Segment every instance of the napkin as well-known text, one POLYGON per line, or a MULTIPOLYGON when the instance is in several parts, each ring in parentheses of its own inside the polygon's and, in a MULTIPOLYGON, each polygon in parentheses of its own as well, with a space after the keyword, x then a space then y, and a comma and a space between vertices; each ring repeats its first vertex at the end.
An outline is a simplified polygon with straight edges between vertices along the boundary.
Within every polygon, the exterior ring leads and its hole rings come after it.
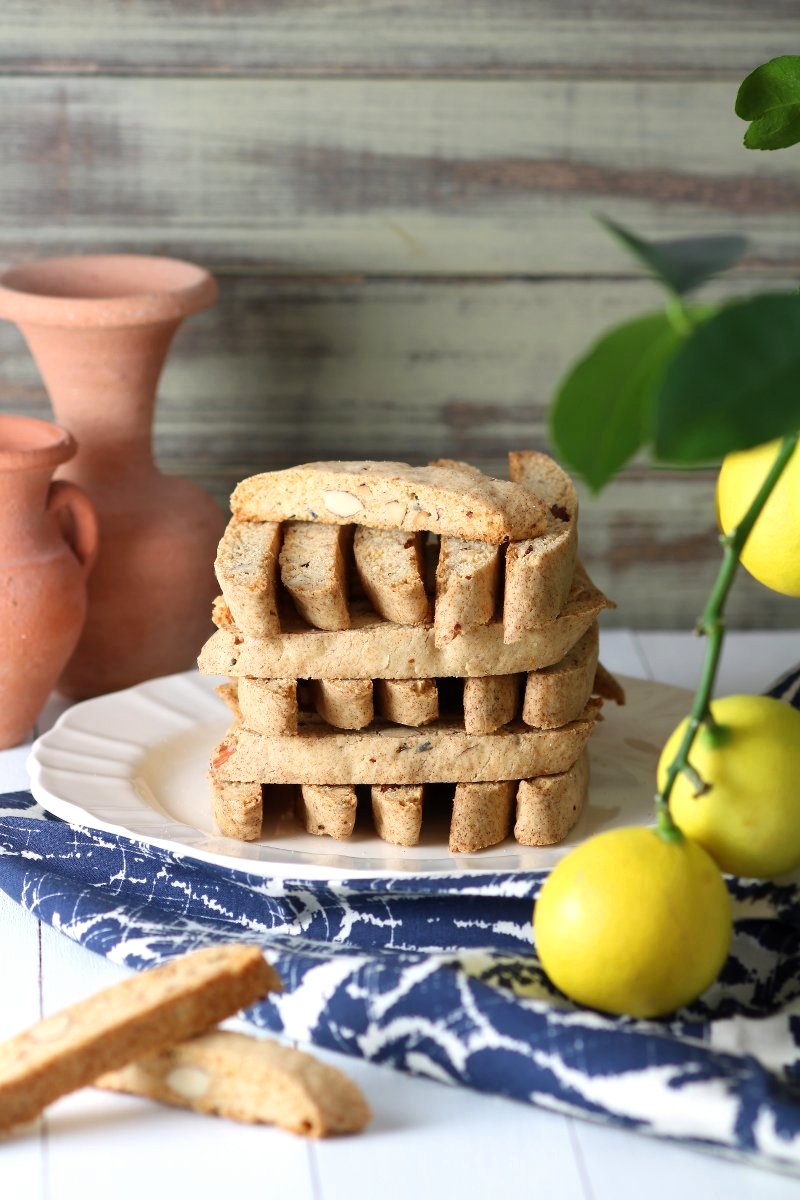
MULTIPOLYGON (((209 865, 123 837, 92 831, 47 816, 26 791, 0 795, 0 888, 44 922, 112 961, 143 969, 212 942, 240 940, 261 945, 284 981, 285 992, 250 1008, 246 1017, 255 1026, 446 1083, 460 1085, 800 1172, 800 885, 728 879, 735 910, 735 941, 719 981, 698 1000, 664 1021, 614 1018, 572 1005, 548 984, 532 946, 532 907, 546 872, 522 872, 475 876, 460 872, 434 879, 408 877, 319 882, 270 880, 238 869, 209 865)), ((783 678, 769 693, 800 706, 800 667, 783 678)))

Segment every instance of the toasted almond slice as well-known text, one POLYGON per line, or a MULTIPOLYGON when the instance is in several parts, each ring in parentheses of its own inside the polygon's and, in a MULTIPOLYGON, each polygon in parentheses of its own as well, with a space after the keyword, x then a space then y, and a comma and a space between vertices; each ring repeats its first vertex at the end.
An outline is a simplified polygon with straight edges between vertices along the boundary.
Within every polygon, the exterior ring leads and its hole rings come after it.
POLYGON ((520 674, 469 678, 464 681, 464 696, 463 700, 465 729, 468 733, 489 733, 503 726, 515 718, 518 712, 520 688, 520 674))
POLYGON ((354 786, 331 786, 304 784, 301 788, 297 806, 298 816, 307 832, 319 836, 328 836, 338 840, 344 840, 352 834, 354 828, 357 808, 357 798, 354 786))
POLYGON ((361 1131, 372 1116, 360 1090, 343 1073, 303 1052, 276 1042, 231 1032, 217 1030, 145 1057, 123 1069, 102 1075, 94 1085, 106 1090, 141 1096, 164 1103, 250 1123, 271 1124, 303 1136, 320 1137, 361 1131))
POLYGON ((239 483, 230 501, 236 518, 247 521, 276 521, 295 520, 337 524, 343 522, 388 529, 419 530, 500 544, 509 540, 532 537, 544 529, 544 506, 530 491, 509 482, 490 478, 456 464, 428 467, 412 467, 405 463, 364 461, 356 462, 318 462, 252 477, 239 483))
POLYGON ((507 549, 503 613, 505 642, 514 643, 527 631, 552 621, 561 611, 568 598, 575 568, 578 544, 578 499, 570 477, 548 455, 530 451, 511 453, 509 457, 511 478, 526 487, 543 500, 546 506, 546 529, 538 537, 511 543, 507 549))
POLYGON ((444 537, 441 541, 436 577, 436 596, 434 616, 434 636, 436 646, 444 645, 462 633, 487 624, 493 617, 497 602, 500 556, 499 547, 480 542, 444 537))
POLYGON ((385 720, 402 725, 416 727, 422 726, 438 719, 439 712, 437 683, 434 679, 377 679, 374 684, 376 708, 385 720))
POLYGON ((449 851, 470 853, 498 844, 506 838, 511 828, 513 803, 517 788, 516 781, 459 783, 455 790, 449 842, 449 851))
POLYGON ((390 621, 405 625, 419 625, 429 621, 430 607, 423 579, 422 535, 401 530, 376 530, 360 526, 355 530, 354 543, 355 564, 365 592, 376 612, 390 621))
POLYGON ((253 637, 269 637, 279 632, 280 628, 276 591, 277 562, 281 541, 280 524, 271 522, 243 523, 233 519, 228 525, 218 547, 215 570, 226 603, 236 625, 243 633, 253 637))
POLYGON ((370 789, 373 819, 377 835, 386 842, 403 846, 413 846, 418 844, 421 830, 424 790, 423 785, 397 786, 383 784, 374 786, 370 789))
POLYGON ((521 781, 518 788, 516 819, 514 832, 516 840, 521 844, 531 846, 546 846, 556 844, 563 840, 578 821, 588 792, 589 771, 588 754, 584 751, 573 766, 565 772, 521 781))
POLYGON ((266 962, 258 947, 241 945, 218 945, 185 955, 160 967, 140 972, 37 1024, 0 1046, 0 1130, 32 1120, 51 1102, 94 1081, 104 1072, 115 1070, 143 1056, 202 1032, 282 986, 274 970, 266 962))
POLYGON ((213 773, 210 777, 211 789, 212 812, 220 833, 224 836, 244 841, 254 841, 260 838, 263 816, 262 786, 253 782, 220 781, 213 773))
POLYGON ((593 692, 598 658, 599 636, 596 621, 559 663, 536 672, 530 672, 527 677, 522 714, 523 721, 528 725, 539 728, 557 728, 574 719, 584 708, 593 692))
POLYGON ((311 693, 314 705, 320 716, 331 725, 337 728, 351 730, 359 730, 369 725, 373 719, 373 689, 371 680, 357 679, 353 680, 311 680, 311 693))
POLYGON ((285 527, 283 545, 280 555, 280 568, 283 585, 290 594, 300 615, 312 626, 326 630, 342 630, 350 627, 347 593, 347 574, 346 553, 350 532, 344 527, 317 525, 304 522, 292 522, 285 527))

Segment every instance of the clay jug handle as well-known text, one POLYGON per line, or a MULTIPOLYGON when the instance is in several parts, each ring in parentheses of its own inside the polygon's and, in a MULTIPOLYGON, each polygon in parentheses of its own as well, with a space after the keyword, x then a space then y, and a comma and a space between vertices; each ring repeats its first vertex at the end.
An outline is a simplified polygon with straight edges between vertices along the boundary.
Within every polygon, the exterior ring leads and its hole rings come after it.
POLYGON ((83 490, 73 483, 59 480, 50 484, 47 503, 47 512, 59 515, 61 510, 67 510, 73 528, 65 536, 82 567, 85 575, 89 573, 97 556, 99 533, 98 520, 93 505, 83 490))

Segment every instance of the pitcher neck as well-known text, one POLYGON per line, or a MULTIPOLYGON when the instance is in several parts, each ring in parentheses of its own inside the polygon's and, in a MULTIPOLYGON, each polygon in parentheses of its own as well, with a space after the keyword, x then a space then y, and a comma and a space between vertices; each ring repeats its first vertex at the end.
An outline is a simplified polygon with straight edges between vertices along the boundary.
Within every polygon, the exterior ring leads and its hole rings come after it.
POLYGON ((25 560, 34 549, 40 548, 43 534, 43 524, 52 474, 52 468, 6 471, 0 469, 0 559, 6 562, 10 560, 25 560))
POLYGON ((72 432, 78 443, 78 455, 68 470, 71 477, 100 475, 119 470, 122 463, 127 470, 145 474, 154 469, 152 458, 152 425, 158 380, 179 320, 148 325, 97 327, 51 327, 23 325, 22 330, 43 377, 58 421, 72 432))

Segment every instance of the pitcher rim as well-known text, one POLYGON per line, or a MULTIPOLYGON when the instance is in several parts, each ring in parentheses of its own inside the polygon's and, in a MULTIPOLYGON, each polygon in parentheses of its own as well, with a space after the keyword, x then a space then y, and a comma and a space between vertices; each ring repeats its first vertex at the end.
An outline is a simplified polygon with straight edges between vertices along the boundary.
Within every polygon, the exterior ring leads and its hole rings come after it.
POLYGON ((62 426, 43 419, 16 414, 0 414, 0 472, 7 472, 44 469, 52 469, 71 459, 76 454, 77 444, 72 434, 62 426), (17 445, 8 445, 8 432, 12 427, 18 431, 17 445), (32 444, 25 444, 24 433, 26 429, 30 431, 32 444))

